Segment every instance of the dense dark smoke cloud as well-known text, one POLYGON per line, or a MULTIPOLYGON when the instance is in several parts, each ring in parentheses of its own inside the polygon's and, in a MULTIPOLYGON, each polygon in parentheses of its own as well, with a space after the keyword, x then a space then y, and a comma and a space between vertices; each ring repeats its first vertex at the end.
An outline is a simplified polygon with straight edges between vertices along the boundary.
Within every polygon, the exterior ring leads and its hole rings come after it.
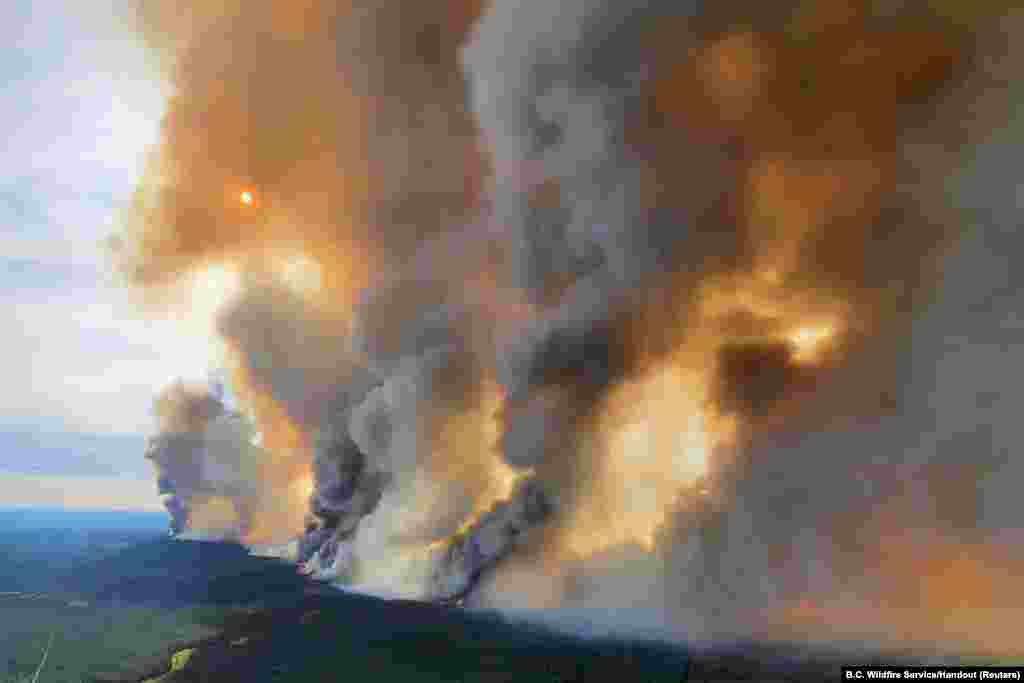
MULTIPOLYGON (((518 246, 519 282, 547 307, 499 366, 512 403, 507 458, 516 463, 561 458, 553 473, 586 490, 602 457, 563 436, 588 430, 589 417, 614 384, 663 363, 706 363, 719 368, 711 391, 716 410, 739 418, 738 463, 721 473, 724 488, 747 481, 761 491, 762 482, 746 464, 760 440, 824 428, 833 420, 893 413, 900 345, 918 306, 930 300, 941 257, 958 232, 957 217, 945 209, 945 177, 955 162, 948 152, 965 142, 963 102, 955 96, 972 64, 977 17, 950 16, 940 7, 879 8, 863 3, 781 3, 760 14, 727 4, 713 10, 675 3, 632 5, 595 2, 562 3, 545 8, 497 2, 482 20, 465 57, 475 85, 474 101, 498 168, 524 166, 521 183, 498 184, 495 203, 518 246), (816 354, 800 351, 821 326, 825 340, 816 354), (834 399, 823 402, 818 387, 831 389, 834 399)), ((727 586, 716 598, 726 605, 731 578, 710 560, 693 573, 727 586)), ((790 535, 808 520, 772 509, 790 535)), ((733 628, 737 610, 709 604, 733 628)), ((741 508, 744 495, 725 489, 719 494, 741 508)), ((760 596, 744 594, 743 604, 756 613, 760 596)), ((704 604, 688 591, 681 600, 704 604)))
MULTIPOLYGON (((674 596, 680 606, 699 607, 711 636, 734 632, 743 619, 747 629, 810 638, 1011 650, 1019 647, 1001 633, 1020 606, 1013 596, 1021 559, 1010 539, 1020 532, 1020 517, 996 481, 1014 474, 1020 463, 1010 444, 1019 439, 1000 408, 1016 401, 1017 382, 1000 377, 1000 368, 1011 368, 1020 288, 1009 269, 1019 236, 1009 212, 1019 174, 1009 171, 1004 154, 1019 127, 1020 93, 1008 80, 1013 51, 1006 44, 1020 27, 1019 17, 1006 19, 984 36, 991 54, 978 57, 985 70, 972 75, 960 90, 937 104, 931 160, 943 159, 941 146, 961 143, 964 127, 979 126, 960 168, 942 165, 932 169, 949 194, 913 194, 913 198, 969 211, 956 216, 958 237, 945 258, 935 288, 901 300, 905 322, 876 329, 859 352, 850 352, 844 366, 826 375, 788 422, 751 431, 740 458, 721 474, 722 500, 697 511, 685 508, 675 519, 680 526, 668 558, 671 569, 702 580, 674 596), (754 606, 787 604, 787 628, 766 625, 754 606), (1000 132, 990 138, 988 124, 998 115, 1000 132)), ((739 384, 746 392, 780 376, 785 366, 779 354, 764 352, 758 381, 739 384)), ((930 175, 905 178, 900 192, 919 192, 930 175)), ((914 141, 922 130, 908 130, 903 136, 914 141)), ((934 216, 936 208, 925 203, 920 209, 934 216)), ((772 405, 763 394, 757 406, 772 405)))
POLYGON ((166 387, 155 403, 154 410, 157 420, 157 434, 149 440, 146 457, 152 461, 157 471, 159 491, 172 518, 172 530, 179 533, 189 528, 222 537, 237 538, 247 535, 252 519, 252 510, 267 504, 275 495, 270 487, 252 467, 264 457, 253 442, 254 433, 250 424, 240 415, 231 413, 220 399, 204 387, 189 387, 180 382, 166 387))
MULTIPOLYGON (((975 354, 1013 340, 1012 216, 995 214, 1013 203, 983 179, 1016 175, 994 166, 988 132, 1012 119, 1007 71, 1018 29, 1000 6, 838 0, 768 3, 578 0, 550 3, 269 2, 258 8, 225 0, 185 7, 146 2, 140 23, 162 51, 174 86, 151 176, 140 192, 121 251, 129 278, 146 293, 161 294, 187 275, 218 265, 238 274, 239 292, 218 320, 233 366, 232 384, 260 431, 261 445, 245 451, 256 493, 218 490, 228 500, 251 500, 276 487, 286 511, 245 524, 247 539, 305 526, 297 557, 310 572, 373 590, 487 606, 611 610, 619 626, 700 638, 836 636, 844 618, 864 640, 899 640, 949 606, 950 577, 1003 591, 1015 561, 1000 546, 1014 517, 1002 475, 1018 467, 1008 406, 1016 389, 995 369, 1013 366, 1012 352, 986 366, 975 354), (917 597, 896 612, 883 606, 909 594, 917 597), (989 222, 963 211, 984 206, 993 213, 989 222), (970 174, 953 174, 976 151, 970 174)), ((209 457, 195 444, 216 420, 198 399, 157 440, 176 490, 206 490, 187 476, 209 457)), ((981 591, 964 596, 980 638, 921 627, 925 642, 1004 648, 981 591)))

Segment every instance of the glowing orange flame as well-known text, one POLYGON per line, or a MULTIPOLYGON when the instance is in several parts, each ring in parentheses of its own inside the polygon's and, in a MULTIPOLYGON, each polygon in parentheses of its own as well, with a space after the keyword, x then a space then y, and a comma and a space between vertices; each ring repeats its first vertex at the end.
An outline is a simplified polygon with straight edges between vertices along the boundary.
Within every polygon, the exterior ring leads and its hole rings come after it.
POLYGON ((298 497, 303 500, 309 500, 315 492, 315 481, 312 473, 302 476, 297 479, 294 485, 295 492, 298 497))
POLYGON ((734 429, 732 423, 713 414, 704 400, 705 384, 701 373, 685 371, 680 365, 668 364, 618 388, 610 396, 597 425, 598 441, 595 447, 604 450, 604 468, 581 506, 568 538, 568 546, 579 555, 588 556, 606 548, 627 543, 639 543, 649 549, 654 546, 656 533, 681 493, 688 490, 695 495, 707 495, 708 491, 702 482, 709 469, 709 460, 714 449, 730 442, 734 429))
POLYGON ((819 359, 824 348, 836 333, 835 325, 828 323, 815 325, 807 325, 799 327, 787 336, 787 340, 794 349, 793 359, 799 363, 813 363, 819 359))
POLYGON ((518 470, 508 465, 502 458, 499 448, 500 430, 497 417, 501 410, 504 398, 500 385, 491 378, 486 378, 482 386, 480 407, 474 417, 482 420, 484 440, 483 448, 485 455, 482 464, 484 480, 484 489, 478 496, 472 511, 450 538, 440 539, 429 544, 427 549, 434 550, 447 545, 453 537, 464 533, 477 524, 482 516, 499 502, 510 499, 518 482, 532 474, 532 470, 518 470))
POLYGON ((706 348, 730 341, 750 341, 751 337, 741 333, 735 334, 722 327, 724 321, 728 321, 738 314, 753 316, 764 326, 753 336, 753 340, 783 342, 792 347, 792 361, 804 365, 819 364, 848 328, 848 312, 844 304, 823 294, 796 290, 786 285, 784 270, 777 267, 765 267, 748 275, 711 281, 704 284, 701 291, 700 312, 703 323, 689 343, 698 348, 706 348))
POLYGON ((284 494, 269 507, 250 510, 250 526, 244 542, 266 542, 301 529, 313 488, 313 481, 308 460, 308 438, 302 427, 287 414, 282 405, 257 382, 237 351, 226 341, 228 359, 232 366, 232 387, 239 403, 253 419, 259 434, 259 444, 269 457, 256 464, 258 480, 268 482, 276 481, 285 484, 284 494))

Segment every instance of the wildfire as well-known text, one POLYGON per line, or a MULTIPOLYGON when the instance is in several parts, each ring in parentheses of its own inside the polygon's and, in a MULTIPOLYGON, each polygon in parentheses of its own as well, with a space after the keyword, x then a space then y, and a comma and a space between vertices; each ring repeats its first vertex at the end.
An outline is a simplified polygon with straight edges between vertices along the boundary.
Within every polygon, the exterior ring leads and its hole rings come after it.
POLYGON ((239 520, 238 510, 232 500, 225 496, 214 495, 197 497, 190 501, 190 526, 212 535, 230 536, 237 529, 239 520))
POLYGON ((295 532, 301 528, 314 483, 305 455, 307 451, 307 436, 302 427, 286 412, 284 407, 254 378, 242 355, 226 340, 227 356, 232 374, 232 386, 239 404, 251 417, 257 428, 259 446, 273 456, 255 463, 260 481, 280 481, 289 483, 286 493, 277 501, 279 509, 254 511, 247 540, 251 541, 273 538, 285 531, 295 532))
POLYGON ((595 446, 604 450, 604 466, 581 508, 570 534, 568 545, 579 555, 588 556, 606 548, 626 543, 638 543, 649 549, 654 547, 656 533, 681 492, 691 490, 697 495, 708 493, 701 483, 709 469, 709 461, 714 450, 730 441, 733 429, 730 421, 714 415, 704 399, 705 383, 700 373, 687 371, 677 364, 669 364, 618 388, 609 398, 597 428, 598 442, 595 446))
POLYGON ((269 394, 253 376, 243 357, 228 339, 226 343, 232 378, 231 385, 239 402, 251 416, 259 431, 260 445, 276 454, 284 454, 304 451, 306 444, 306 436, 302 429, 285 411, 283 407, 274 397, 269 394))
POLYGON ((796 328, 787 336, 787 340, 794 349, 793 360, 799 363, 813 363, 820 359, 822 352, 830 340, 834 338, 836 331, 834 324, 826 323, 815 325, 807 325, 796 328))
POLYGON ((532 470, 516 470, 501 462, 497 462, 492 471, 492 479, 493 485, 479 500, 473 511, 459 527, 451 537, 435 541, 428 544, 427 548, 433 550, 445 546, 451 538, 465 533, 473 527, 487 511, 493 508, 496 503, 510 498, 515 489, 516 484, 521 480, 532 474, 532 470))
POLYGON ((311 472, 298 478, 293 485, 297 497, 303 500, 309 500, 313 495, 315 491, 315 481, 311 472))
MULTIPOLYGON (((532 470, 518 470, 505 463, 501 456, 499 448, 500 431, 497 418, 505 398, 500 385, 492 379, 488 378, 483 381, 479 412, 474 414, 476 418, 482 418, 483 443, 486 456, 481 464, 484 471, 484 490, 477 498, 473 510, 451 536, 457 536, 466 532, 478 522, 481 516, 494 507, 499 502, 510 498, 519 482, 532 474, 532 470)), ((430 551, 447 545, 451 537, 434 541, 427 546, 430 551)))
POLYGON ((848 328, 849 311, 843 302, 832 299, 827 294, 801 290, 787 285, 784 268, 764 267, 747 275, 711 280, 701 287, 699 313, 701 324, 689 343, 698 349, 719 346, 724 342, 760 341, 785 343, 791 348, 793 362, 803 365, 820 364, 830 349, 848 328), (729 327, 730 321, 744 319, 757 322, 751 330, 736 330, 729 327))

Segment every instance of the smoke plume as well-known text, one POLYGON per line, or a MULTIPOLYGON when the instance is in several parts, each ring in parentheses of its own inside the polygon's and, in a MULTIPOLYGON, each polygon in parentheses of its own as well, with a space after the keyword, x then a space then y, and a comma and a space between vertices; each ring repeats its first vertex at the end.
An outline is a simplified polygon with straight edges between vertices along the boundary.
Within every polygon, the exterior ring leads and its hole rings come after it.
POLYGON ((507 609, 548 608, 546 615, 608 614, 609 625, 695 640, 793 637, 1014 651, 1006 625, 1024 606, 1016 604, 1021 513, 1010 484, 1021 469, 1012 411, 1017 402, 1016 202, 1019 88, 1012 79, 1022 22, 997 3, 826 1, 765 3, 602 0, 374 3, 221 0, 211 3, 142 3, 139 22, 175 84, 149 175, 140 188, 118 250, 130 283, 159 303, 180 283, 220 267, 238 275, 239 293, 218 315, 234 388, 260 439, 233 430, 218 399, 174 386, 158 402, 159 432, 151 449, 181 527, 209 529, 226 501, 243 542, 301 534, 297 561, 322 578, 385 593, 507 609))
POLYGON ((222 398, 206 387, 191 387, 179 382, 164 388, 154 405, 158 433, 149 440, 146 456, 153 464, 158 474, 158 489, 172 518, 171 531, 207 538, 247 539, 251 541, 270 540, 275 535, 293 528, 296 523, 295 506, 282 502, 282 497, 308 495, 308 492, 282 491, 269 454, 257 444, 254 428, 246 417, 227 408, 222 398))

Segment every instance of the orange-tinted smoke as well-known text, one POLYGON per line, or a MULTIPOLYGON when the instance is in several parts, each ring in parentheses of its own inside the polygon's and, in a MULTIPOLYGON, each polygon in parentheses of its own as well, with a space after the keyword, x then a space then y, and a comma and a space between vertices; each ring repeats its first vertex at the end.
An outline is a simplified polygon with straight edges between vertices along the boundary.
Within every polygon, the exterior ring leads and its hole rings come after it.
POLYGON ((1024 607, 1017 588, 1024 562, 1008 543, 962 540, 947 529, 908 530, 899 504, 881 506, 873 515, 857 522, 863 548, 836 547, 835 566, 846 566, 848 572, 838 585, 825 592, 809 592, 795 598, 774 615, 776 626, 795 637, 812 641, 823 639, 869 642, 934 651, 955 651, 985 655, 1016 655, 1024 651, 1012 625, 1024 607))
MULTIPOLYGON (((713 410, 737 418, 743 435, 738 450, 783 434, 798 443, 801 436, 862 415, 891 414, 896 404, 887 399, 902 375, 891 371, 914 315, 936 290, 939 261, 961 232, 960 217, 945 209, 948 167, 920 154, 921 148, 964 135, 956 93, 976 57, 973 28, 997 12, 953 13, 941 2, 882 7, 880 3, 832 0, 770 6, 764 11, 722 3, 691 23, 667 27, 665 45, 654 48, 654 78, 646 96, 647 108, 635 117, 625 135, 638 163, 645 165, 644 197, 651 212, 678 211, 680 232, 690 225, 692 249, 704 257, 694 269, 681 267, 645 292, 646 307, 628 322, 627 345, 639 383, 652 368, 696 368, 701 375, 680 393, 711 386, 713 410), (696 34, 697 47, 684 52, 679 36, 696 34)), ((982 561, 964 559, 965 546, 944 539, 943 533, 919 543, 920 561, 903 552, 876 568, 881 577, 925 576, 916 621, 933 617, 955 604, 945 592, 959 575, 989 587, 1013 565, 990 544, 969 545, 982 561)), ((660 513, 647 515, 638 533, 620 511, 640 509, 595 494, 593 508, 603 505, 607 523, 578 524, 584 553, 630 538, 645 541, 660 513)), ((624 489, 645 483, 644 467, 624 465, 649 448, 625 444, 637 429, 599 422, 596 427, 611 444, 607 457, 624 489)), ((649 421, 670 414, 682 432, 692 406, 663 390, 644 413, 649 421)), ((744 477, 744 459, 722 461, 726 479, 744 477)), ((888 544, 865 538, 860 567, 888 544)), ((866 588, 860 599, 886 600, 900 591, 866 588)), ((823 462, 871 454, 817 453, 823 462)), ((707 582, 727 584, 709 560, 707 582)), ((813 521, 794 517, 791 524, 794 537, 813 521)), ((915 521, 896 518, 894 534, 905 532, 915 521)), ((736 568, 756 573, 762 558, 751 549, 754 566, 736 568)), ((537 192, 537 201, 549 201, 550 183, 537 192)), ((986 131, 975 129, 973 141, 979 143, 986 131)), ((659 498, 648 486, 646 502, 659 498)))
POLYGON ((242 540, 246 542, 267 542, 292 536, 301 531, 304 518, 308 511, 309 497, 308 483, 312 475, 308 452, 308 436, 264 386, 253 377, 251 370, 237 352, 232 352, 231 385, 241 406, 257 426, 264 460, 253 464, 256 477, 264 489, 265 500, 239 501, 245 507, 247 526, 242 540), (267 505, 270 500, 276 501, 276 505, 267 505))
POLYGON ((253 417, 274 462, 263 463, 265 479, 287 485, 308 475, 306 447, 325 401, 345 377, 345 344, 353 309, 370 281, 390 277, 421 241, 475 211, 486 166, 467 107, 458 51, 481 7, 478 0, 421 3, 379 2, 369 8, 343 0, 275 0, 255 6, 235 0, 190 3, 140 2, 137 24, 156 52, 172 86, 158 144, 129 214, 127 231, 119 242, 119 257, 130 282, 145 294, 162 294, 189 273, 227 262, 242 275, 241 292, 218 325, 231 350, 234 386, 253 417), (288 290, 294 262, 304 262, 316 271, 315 283, 288 290))
POLYGON ((218 261, 234 261, 282 250, 302 251, 324 266, 324 287, 351 306, 351 293, 387 261, 389 247, 404 254, 416 241, 474 204, 483 171, 471 119, 465 110, 457 51, 479 9, 475 1, 418 4, 415 10, 401 2, 384 2, 367 11, 343 1, 279 0, 256 6, 225 0, 211 3, 144 3, 138 23, 162 54, 173 89, 162 124, 161 140, 136 200, 124 254, 128 273, 139 286, 166 284, 187 271, 218 261))
POLYGON ((920 167, 914 142, 935 133, 935 108, 972 65, 971 24, 952 20, 938 5, 918 4, 896 9, 866 0, 830 0, 775 4, 770 11, 719 5, 681 26, 669 21, 652 31, 653 78, 645 96, 646 105, 627 131, 629 144, 646 167, 650 206, 662 212, 676 207, 690 217, 695 243, 705 242, 708 253, 697 276, 688 270, 675 274, 669 289, 700 292, 695 299, 661 301, 643 316, 636 337, 654 353, 672 353, 695 328, 718 328, 718 343, 801 340, 800 329, 828 328, 831 348, 843 355, 874 334, 896 338, 937 279, 938 259, 957 234, 956 218, 935 208, 946 205, 941 174, 920 167), (683 31, 697 39, 694 47, 685 52, 672 37, 683 31))
MULTIPOLYGON (((933 279, 934 258, 949 239, 948 225, 919 211, 937 196, 936 178, 915 167, 909 148, 936 102, 969 60, 971 44, 945 5, 923 4, 882 13, 879 2, 823 0, 753 8, 746 2, 712 6, 693 25, 669 27, 664 45, 651 28, 653 74, 641 112, 625 135, 645 170, 644 197, 651 212, 677 212, 697 259, 649 286, 627 334, 619 335, 640 384, 654 389, 635 402, 628 383, 596 404, 595 430, 605 440, 594 462, 578 462, 585 475, 609 471, 619 490, 597 489, 593 504, 614 503, 610 516, 631 506, 616 496, 632 484, 655 482, 654 513, 600 529, 582 554, 636 537, 650 541, 676 489, 689 481, 689 472, 664 465, 674 449, 657 449, 643 466, 629 467, 631 425, 605 424, 602 411, 638 407, 641 427, 662 437, 704 412, 706 395, 754 432, 767 423, 757 411, 792 415, 811 403, 818 370, 853 356, 862 339, 895 338, 933 279), (701 377, 677 379, 667 392, 641 372, 666 366, 669 375, 697 371, 701 377), (697 32, 694 50, 679 50, 676 31, 697 32), (777 377, 763 395, 751 390, 750 377, 777 377)), ((363 288, 381 274, 404 268, 416 245, 475 210, 484 166, 457 61, 457 49, 479 7, 474 3, 380 3, 364 14, 343 3, 274 0, 257 9, 238 1, 197 4, 180 24, 149 24, 175 34, 173 72, 179 90, 170 104, 151 184, 139 197, 127 256, 137 284, 159 285, 213 261, 239 261, 246 267, 297 252, 317 263, 324 274, 318 296, 288 302, 303 311, 310 301, 343 319, 363 288)), ((301 459, 290 456, 305 445, 308 416, 276 381, 274 370, 305 369, 310 334, 268 345, 259 325, 229 334, 239 360, 236 382, 274 456, 265 478, 307 486, 301 459)), ((416 301, 380 312, 379 337, 404 349, 391 325, 418 314, 416 301)), ((504 296, 499 283, 484 295, 485 307, 530 316, 533 311, 504 296)), ((543 209, 567 200, 555 181, 538 183, 534 204, 543 209)), ((439 459, 438 478, 478 478, 477 460, 465 472, 439 459)), ((565 273, 565 282, 553 277, 547 303, 558 303, 576 274, 565 273)), ((471 443, 440 454, 459 456, 471 443)), ((881 371, 864 380, 884 385, 881 371)), ((480 432, 476 415, 464 430, 480 432)), ((588 422, 565 420, 573 430, 588 422)))

